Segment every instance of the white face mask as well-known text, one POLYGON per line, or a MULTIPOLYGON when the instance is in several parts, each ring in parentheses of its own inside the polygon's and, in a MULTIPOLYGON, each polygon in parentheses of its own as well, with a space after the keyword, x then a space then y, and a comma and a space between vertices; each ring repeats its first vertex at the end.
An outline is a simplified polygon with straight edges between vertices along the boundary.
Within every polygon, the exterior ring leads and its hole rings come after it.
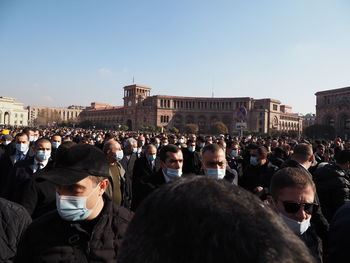
POLYGON ((172 180, 176 179, 181 177, 182 173, 182 170, 181 169, 177 169, 167 168, 166 173, 169 179, 172 180))
POLYGON ((16 146, 17 151, 24 153, 25 152, 29 149, 29 144, 21 143, 17 143, 16 146))
POLYGON ((122 150, 118 151, 117 151, 115 155, 116 155, 116 159, 117 161, 121 161, 123 158, 124 157, 123 152, 122 150))
POLYGON ((279 213, 280 216, 288 227, 297 235, 301 235, 307 231, 307 230, 310 226, 310 221, 311 217, 307 218, 309 219, 304 220, 301 222, 299 222, 286 216, 281 213, 279 213))
POLYGON ((225 169, 215 168, 208 168, 205 170, 205 174, 210 177, 218 178, 219 179, 223 179, 225 176, 226 171, 225 169))

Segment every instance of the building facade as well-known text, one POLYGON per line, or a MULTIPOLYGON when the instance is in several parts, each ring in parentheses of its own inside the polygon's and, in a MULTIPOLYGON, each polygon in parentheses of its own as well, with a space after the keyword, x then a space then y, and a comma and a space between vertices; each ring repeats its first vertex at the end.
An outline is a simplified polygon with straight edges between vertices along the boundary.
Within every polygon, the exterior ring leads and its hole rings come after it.
POLYGON ((79 115, 85 107, 73 105, 66 108, 45 107, 39 106, 27 106, 28 112, 28 117, 29 125, 33 126, 40 125, 50 125, 66 121, 73 121, 78 120, 79 115))
POLYGON ((346 87, 337 89, 322 91, 316 93, 316 123, 320 124, 334 127, 336 134, 340 136, 350 138, 350 87, 346 87))
POLYGON ((149 125, 167 128, 175 127, 181 130, 184 130, 186 124, 197 124, 200 130, 206 130, 213 124, 219 121, 224 123, 228 128, 230 132, 238 130, 237 110, 241 107, 245 108, 247 112, 246 118, 244 122, 245 126, 245 130, 261 133, 269 133, 275 131, 294 131, 300 133, 302 130, 302 119, 296 114, 292 113, 292 108, 286 105, 282 105, 279 100, 271 99, 255 99, 248 97, 226 98, 185 97, 162 95, 155 95, 151 96, 151 88, 139 85, 130 85, 124 87, 124 106, 112 106, 100 103, 92 103, 90 107, 82 111, 80 115, 80 121, 89 121, 95 124, 103 125, 107 127, 115 128, 119 125, 127 125, 131 130, 136 130, 140 127, 149 125))
POLYGON ((25 104, 16 102, 14 98, 2 97, 0 97, 0 124, 3 125, 8 125, 27 126, 28 124, 28 112, 25 108, 24 110, 24 105, 25 104))
POLYGON ((304 129, 315 124, 316 124, 316 114, 315 114, 310 113, 306 114, 302 116, 301 116, 303 120, 303 127, 304 129))

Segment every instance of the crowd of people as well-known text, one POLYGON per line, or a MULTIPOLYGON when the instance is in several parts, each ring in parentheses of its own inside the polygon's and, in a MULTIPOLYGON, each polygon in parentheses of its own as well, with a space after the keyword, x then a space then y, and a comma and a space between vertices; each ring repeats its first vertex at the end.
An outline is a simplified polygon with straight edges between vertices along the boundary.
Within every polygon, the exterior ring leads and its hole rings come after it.
POLYGON ((350 141, 343 141, 339 136, 332 141, 321 140, 309 141, 301 139, 248 136, 239 138, 228 134, 210 135, 129 132, 108 130, 92 130, 77 128, 24 128, 2 127, 1 131, 0 158, 0 262, 7 262, 236 262, 347 262, 347 250, 350 246, 350 172, 350 141))

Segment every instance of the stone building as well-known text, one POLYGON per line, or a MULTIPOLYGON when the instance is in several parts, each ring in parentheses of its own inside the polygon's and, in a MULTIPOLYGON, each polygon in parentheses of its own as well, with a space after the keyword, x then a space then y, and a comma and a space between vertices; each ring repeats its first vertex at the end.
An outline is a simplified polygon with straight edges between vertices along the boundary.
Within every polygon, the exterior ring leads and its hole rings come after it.
MULTIPOLYGON (((54 121, 56 123, 57 123, 65 121, 71 121, 78 120, 79 115, 85 107, 81 106, 72 105, 67 108, 44 107, 42 106, 28 106, 28 113, 29 125, 33 126, 37 125, 38 118, 40 115, 40 111, 41 113, 45 112, 45 115, 43 116, 46 125, 52 125, 54 121)), ((42 119, 41 122, 43 121, 42 119)), ((40 123, 43 124, 45 123, 40 123)))
POLYGON ((0 97, 0 124, 3 125, 8 125, 27 126, 28 124, 28 112, 25 108, 24 110, 24 105, 25 104, 16 102, 14 98, 2 97, 0 97))
POLYGON ((230 132, 237 130, 237 118, 236 113, 238 108, 243 107, 247 110, 247 114, 245 122, 247 130, 260 133, 268 133, 276 131, 294 131, 300 133, 302 130, 302 119, 296 114, 292 113, 292 108, 286 105, 282 105, 279 100, 269 98, 265 99, 255 99, 248 97, 224 98, 192 97, 186 97, 163 95, 155 95, 151 96, 151 87, 136 85, 124 86, 124 106, 113 106, 101 103, 92 103, 90 107, 82 111, 80 115, 80 121, 89 121, 94 124, 103 125, 107 127, 115 128, 119 125, 127 125, 130 129, 135 130, 142 126, 147 126, 152 125, 167 128, 177 127, 181 130, 188 124, 192 123, 198 125, 201 130, 207 129, 215 122, 220 121, 224 123, 228 128, 230 132))
POLYGON ((334 127, 336 134, 340 136, 350 138, 350 87, 345 87, 343 88, 335 89, 317 92, 316 94, 316 123, 334 127))
POLYGON ((316 114, 315 114, 310 113, 306 114, 302 116, 301 116, 303 120, 303 129, 304 129, 315 124, 316 122, 316 114))

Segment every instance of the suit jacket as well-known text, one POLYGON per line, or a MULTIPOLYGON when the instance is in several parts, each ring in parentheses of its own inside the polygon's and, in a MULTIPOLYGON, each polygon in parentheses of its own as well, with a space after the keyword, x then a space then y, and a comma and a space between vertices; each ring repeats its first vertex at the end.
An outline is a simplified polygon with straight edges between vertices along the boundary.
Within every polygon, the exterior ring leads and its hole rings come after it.
POLYGON ((9 194, 9 198, 11 201, 18 202, 22 199, 23 192, 24 190, 28 185, 30 181, 34 174, 36 175, 37 174, 42 173, 51 169, 52 169, 53 165, 52 161, 48 161, 47 165, 42 169, 37 171, 34 173, 33 169, 34 163, 34 157, 30 157, 30 158, 20 161, 15 164, 13 169, 11 173, 11 176, 9 181, 10 183, 8 186, 10 192, 9 194))
POLYGON ((162 185, 166 183, 162 169, 159 170, 159 171, 150 175, 141 177, 136 180, 134 185, 134 189, 132 203, 132 210, 135 211, 139 204, 151 193, 162 185))
MULTIPOLYGON (((16 151, 14 147, 13 148, 14 143, 10 143, 12 144, 8 145, 7 150, 4 155, 0 162, 0 196, 9 199, 9 196, 11 193, 9 188, 11 183, 11 177, 15 164, 16 155, 16 151)), ((35 155, 33 150, 30 147, 23 161, 30 159, 35 155)))
POLYGON ((150 161, 145 157, 147 156, 143 156, 135 161, 132 180, 133 182, 138 179, 145 176, 150 176, 156 172, 159 171, 160 167, 160 163, 159 158, 156 158, 154 168, 152 168, 150 161))
POLYGON ((201 170, 201 164, 200 157, 200 153, 195 151, 196 152, 192 152, 187 149, 188 148, 184 148, 182 149, 183 157, 183 167, 182 169, 183 173, 187 173, 200 174, 201 170))
POLYGON ((123 206, 128 208, 129 209, 131 208, 132 194, 132 183, 133 171, 135 162, 137 159, 137 155, 136 153, 132 153, 129 159, 128 159, 125 154, 123 158, 120 162, 121 165, 125 171, 125 176, 124 174, 125 181, 125 185, 124 190, 125 188, 125 194, 123 194, 125 197, 123 206))

